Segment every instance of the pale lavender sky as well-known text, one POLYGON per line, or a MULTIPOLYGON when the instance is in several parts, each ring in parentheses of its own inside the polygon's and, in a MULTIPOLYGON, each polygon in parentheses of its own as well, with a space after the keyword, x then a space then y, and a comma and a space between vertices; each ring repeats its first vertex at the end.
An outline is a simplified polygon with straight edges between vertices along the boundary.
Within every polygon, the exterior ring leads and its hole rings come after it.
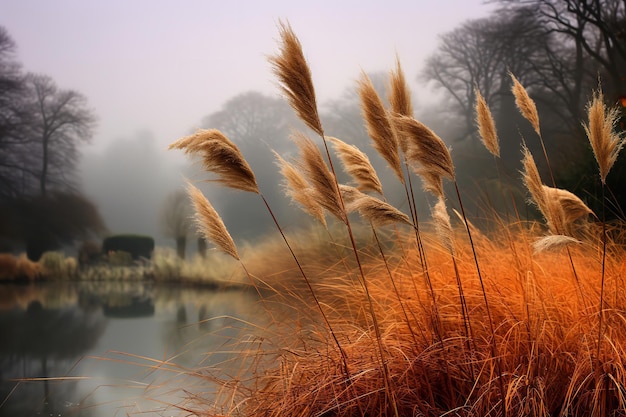
MULTIPOLYGON (((389 71, 395 64, 396 51, 412 86, 417 108, 428 103, 428 94, 416 79, 424 59, 436 49, 438 35, 452 30, 465 20, 485 16, 493 7, 483 6, 483 0, 323 0, 311 1, 277 0, 260 1, 226 0, 0 0, 0 24, 5 27, 18 45, 18 58, 25 70, 50 75, 60 88, 76 90, 84 94, 98 117, 98 126, 91 144, 84 147, 79 172, 83 190, 98 206, 111 232, 143 233, 159 237, 159 210, 167 194, 183 184, 183 171, 189 164, 180 152, 167 152, 167 145, 197 128, 203 117, 219 110, 226 101, 240 93, 253 90, 278 96, 278 88, 266 56, 277 53, 278 20, 288 20, 301 41, 312 71, 319 103, 340 98, 347 88, 353 88, 361 72, 389 71)), ((238 217, 233 214, 224 220, 231 225, 238 217)), ((273 162, 268 149, 268 164, 273 162)), ((218 211, 223 202, 217 199, 218 211)))
POLYGON ((249 89, 277 95, 276 84, 265 57, 277 51, 278 19, 288 20, 301 41, 312 70, 320 102, 337 97, 355 81, 361 71, 385 71, 392 68, 397 51, 409 80, 417 87, 416 77, 422 62, 436 47, 437 35, 453 29, 467 19, 485 16, 491 9, 480 0, 349 0, 292 1, 288 0, 253 1, 199 0, 177 1, 149 0, 0 0, 0 25, 5 26, 18 45, 18 58, 26 70, 50 75, 61 88, 74 89, 86 95, 99 120, 98 129, 88 152, 100 149, 113 140, 147 129, 153 132, 159 145, 166 144, 189 132, 206 115, 219 110, 224 101, 249 89))

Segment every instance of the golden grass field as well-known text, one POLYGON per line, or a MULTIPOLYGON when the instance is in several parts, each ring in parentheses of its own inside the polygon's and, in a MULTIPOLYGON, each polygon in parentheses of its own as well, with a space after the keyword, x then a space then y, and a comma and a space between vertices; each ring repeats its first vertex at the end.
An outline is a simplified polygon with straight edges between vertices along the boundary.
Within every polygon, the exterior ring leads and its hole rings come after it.
MULTIPOLYGON (((233 361, 195 375, 218 384, 211 401, 192 394, 184 407, 197 415, 295 416, 626 416, 626 318, 624 228, 620 223, 608 224, 590 211, 580 198, 541 179, 533 158, 529 150, 523 147, 523 178, 532 202, 545 218, 541 222, 523 221, 516 215, 503 220, 496 212, 482 231, 466 219, 449 150, 436 134, 414 118, 400 63, 390 74, 389 109, 364 74, 358 84, 363 113, 373 145, 406 189, 408 214, 387 203, 378 179, 366 156, 352 146, 326 136, 317 112, 313 82, 299 42, 288 24, 281 24, 280 53, 270 59, 285 96, 315 137, 297 131, 292 137, 301 154, 289 162, 276 155, 289 195, 320 224, 319 229, 285 235, 278 219, 274 218, 280 237, 242 256, 216 211, 198 188, 188 185, 200 230, 220 249, 237 261, 271 319, 257 338, 228 342, 237 355, 233 361), (417 219, 414 194, 418 176, 433 203, 430 218, 417 219), (339 184, 329 156, 333 149, 355 182, 355 188, 339 184), (450 221, 449 199, 460 207, 454 222, 450 221), (453 184, 457 194, 445 195, 443 181, 453 184)), ((259 195, 274 216, 238 147, 218 130, 202 130, 171 145, 201 159, 205 170, 226 186, 259 195)), ((622 146, 623 137, 613 130, 617 114, 605 106, 600 91, 591 100, 585 128, 598 163, 598 181, 604 182, 622 146)), ((488 107, 478 92, 477 123, 481 137, 494 158, 499 158, 498 138, 488 107)), ((512 75, 518 107, 542 141, 539 116, 532 100, 512 75)))

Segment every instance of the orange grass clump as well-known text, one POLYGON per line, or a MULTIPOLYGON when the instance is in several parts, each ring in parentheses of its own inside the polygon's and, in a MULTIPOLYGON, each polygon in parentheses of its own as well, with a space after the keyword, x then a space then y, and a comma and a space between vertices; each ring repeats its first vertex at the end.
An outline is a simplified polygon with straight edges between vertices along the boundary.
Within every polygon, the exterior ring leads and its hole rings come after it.
MULTIPOLYGON (((293 134, 301 156, 293 165, 276 155, 287 184, 288 194, 323 224, 330 240, 317 230, 286 236, 272 215, 288 251, 270 237, 246 256, 246 271, 272 320, 262 326, 243 326, 246 338, 230 340, 224 350, 239 353, 230 363, 183 372, 217 387, 210 398, 185 392, 187 400, 180 408, 193 415, 212 416, 552 416, 619 416, 626 411, 626 255, 623 244, 626 227, 588 222, 591 212, 575 194, 543 184, 529 150, 523 147, 523 181, 546 221, 545 226, 533 221, 505 225, 496 217, 491 233, 481 232, 464 215, 451 155, 444 141, 411 115, 410 95, 398 62, 396 71, 390 74, 390 109, 386 109, 365 75, 358 84, 365 124, 377 150, 404 184, 410 186, 410 173, 403 173, 400 162, 404 156, 437 199, 430 223, 417 230, 416 213, 412 210, 413 221, 392 205, 338 182, 333 169, 327 165, 317 145, 302 133, 293 134), (462 211, 460 223, 452 224, 446 208, 442 178, 453 180, 462 211), (358 211, 365 227, 353 225, 349 211, 358 211), (330 212, 333 223, 326 223, 325 214, 330 212)), ((285 95, 300 118, 326 141, 317 112, 311 76, 298 40, 289 25, 281 24, 282 54, 271 59, 285 95)), ((256 178, 234 144, 221 138, 214 130, 202 134, 237 156, 233 165, 193 135, 178 141, 172 147, 205 154, 205 169, 217 173, 226 185, 258 193, 256 178)), ((362 191, 383 192, 367 157, 353 146, 329 138, 362 191)), ((234 244, 217 215, 204 212, 205 198, 194 198, 207 235, 229 236, 222 249, 239 259, 234 244)), ((478 91, 478 122, 485 145, 497 156, 497 136, 486 104, 478 91)), ((512 74, 518 107, 540 137, 539 118, 533 101, 512 74)), ((611 165, 622 143, 613 137, 604 150, 592 144, 600 164, 611 165)), ((586 127, 587 133, 600 132, 599 116, 586 127)), ((598 94, 589 111, 599 111, 598 94)), ((600 173, 602 182, 610 166, 600 173)))

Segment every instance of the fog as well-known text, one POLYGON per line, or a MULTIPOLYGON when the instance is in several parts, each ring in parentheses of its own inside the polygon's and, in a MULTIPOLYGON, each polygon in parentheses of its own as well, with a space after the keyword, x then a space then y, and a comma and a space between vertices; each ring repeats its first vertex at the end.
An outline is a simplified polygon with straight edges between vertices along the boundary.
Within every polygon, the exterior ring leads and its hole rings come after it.
MULTIPOLYGON (((198 181, 205 179, 197 166, 177 152, 167 150, 168 144, 199 127, 203 118, 220 110, 226 101, 246 91, 257 91, 276 98, 279 91, 266 57, 277 52, 278 22, 288 20, 301 41, 312 70, 320 103, 329 103, 354 85, 361 72, 389 71, 399 55, 419 107, 425 112, 433 95, 416 80, 423 61, 437 47, 437 35, 452 29, 465 20, 487 15, 492 8, 479 0, 414 1, 400 0, 386 2, 362 1, 300 3, 277 0, 266 2, 241 2, 192 1, 183 3, 162 1, 119 1, 100 2, 5 0, 0 5, 0 23, 6 27, 18 46, 18 58, 26 70, 50 75, 61 88, 74 89, 85 95, 98 118, 98 126, 92 142, 83 148, 79 170, 81 190, 96 203, 111 233, 139 233, 154 236, 159 244, 173 244, 164 237, 159 224, 160 211, 167 194, 183 186, 185 177, 198 181)), ((233 236, 246 239, 267 228, 268 215, 257 196, 221 190, 211 184, 203 184, 202 188, 220 211, 233 236)), ((259 179, 260 185, 274 205, 279 206, 286 225, 299 224, 299 218, 282 207, 288 202, 280 197, 271 151, 276 145, 265 143, 260 149, 242 144, 242 151, 256 171, 270 174, 259 179)))

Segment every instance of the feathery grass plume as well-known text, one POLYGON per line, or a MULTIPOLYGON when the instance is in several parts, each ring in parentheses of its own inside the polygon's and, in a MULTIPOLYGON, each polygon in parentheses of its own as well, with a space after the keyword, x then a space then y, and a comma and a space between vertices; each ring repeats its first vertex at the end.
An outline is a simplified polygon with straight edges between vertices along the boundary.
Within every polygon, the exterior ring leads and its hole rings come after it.
POLYGON ((345 224, 347 220, 335 178, 324 161, 319 149, 311 139, 301 132, 296 131, 291 136, 292 140, 296 143, 300 150, 300 159, 299 163, 301 170, 305 173, 307 180, 312 187, 314 197, 321 206, 345 224))
POLYGON ((315 132, 323 137, 323 130, 317 108, 315 91, 310 70, 303 53, 301 43, 288 23, 280 22, 279 30, 281 39, 280 54, 269 58, 275 74, 280 79, 280 88, 301 120, 315 132))
POLYGON ((566 224, 571 224, 580 218, 587 215, 595 215, 591 209, 577 196, 569 191, 562 189, 544 186, 544 194, 548 200, 557 202, 563 213, 563 222, 566 224))
POLYGON ((541 136, 539 122, 539 118, 535 103, 528 94, 526 90, 512 73, 509 74, 513 82, 512 92, 515 98, 516 104, 521 113, 531 124, 538 135, 541 136))
POLYGON ((413 110, 410 90, 408 87, 400 62, 399 58, 396 54, 396 68, 390 72, 390 86, 388 96, 392 111, 400 115, 412 117, 413 115, 413 110))
POLYGON ((550 199, 547 193, 550 187, 545 186, 542 182, 533 157, 531 153, 526 146, 523 146, 523 153, 524 157, 522 162, 524 170, 523 173, 523 181, 531 196, 531 202, 535 204, 542 214, 551 233, 557 235, 565 233, 564 213, 558 200, 550 199))
POLYGON ((346 205, 348 206, 353 202, 364 194, 355 187, 343 184, 340 184, 339 186, 341 194, 346 205))
POLYGON ((430 212, 432 216, 436 231, 441 243, 454 255, 453 233, 449 216, 447 210, 445 200, 444 198, 440 196, 437 202, 430 212))
POLYGON ((408 216, 391 205, 379 199, 356 190, 352 191, 347 188, 342 187, 342 192, 350 195, 345 200, 350 202, 346 206, 347 212, 358 212, 360 216, 367 220, 374 226, 381 226, 396 223, 402 223, 413 226, 408 216))
POLYGON ((234 241, 227 230, 221 218, 214 208, 201 191, 190 183, 188 183, 187 188, 188 194, 195 210, 195 219, 200 233, 208 240, 213 242, 220 249, 234 258, 240 260, 234 241))
POLYGON ((285 187, 286 194, 294 201, 300 204, 304 211, 319 221, 325 227, 327 226, 323 208, 317 201, 312 193, 313 188, 299 170, 292 164, 283 159, 278 153, 274 152, 280 170, 286 182, 285 187))
MULTIPOLYGON (((391 110, 396 114, 412 117, 413 115, 413 109, 411 99, 411 94, 405 79, 404 73, 401 67, 400 61, 398 56, 396 56, 396 68, 390 72, 390 79, 388 95, 388 99, 391 106, 391 110)), ((407 141, 403 135, 399 135, 398 140, 401 151, 406 154, 407 150, 407 141)))
MULTIPOLYGON (((454 181, 455 175, 454 167, 450 153, 443 140, 438 136, 429 128, 422 123, 411 117, 403 116, 397 116, 392 119, 399 132, 406 135, 408 139, 408 151, 406 155, 408 161, 413 164, 417 163, 425 170, 429 172, 428 178, 422 177, 426 181, 431 181, 432 178, 447 178, 454 181)), ((437 189, 439 188, 436 184, 431 184, 430 188, 437 189)))
POLYGON ((606 184, 606 178, 624 144, 624 136, 615 132, 614 128, 619 118, 619 110, 615 107, 608 109, 604 102, 604 97, 602 91, 596 91, 587 107, 588 115, 588 124, 583 124, 584 129, 588 137, 598 164, 602 183, 606 184))
POLYGON ((484 98, 477 87, 475 90, 476 98, 476 103, 475 107, 476 111, 476 121, 479 131, 480 138, 485 146, 491 154, 497 157, 500 157, 500 151, 496 128, 492 114, 484 98))
POLYGON ((380 98, 367 74, 363 73, 358 83, 358 89, 361 102, 361 108, 366 124, 368 133, 373 141, 375 148, 379 153, 387 162, 390 167, 402 183, 404 183, 404 177, 402 171, 398 147, 398 140, 389 117, 389 114, 380 98))
POLYGON ((442 177, 438 173, 434 173, 425 168, 421 167, 413 167, 416 174, 421 177, 422 183, 422 187, 424 191, 429 192, 438 197, 443 197, 444 193, 442 177))
POLYGON ((529 149, 524 145, 522 148, 523 158, 522 162, 523 168, 523 182, 530 193, 532 200, 543 213, 542 207, 546 207, 546 197, 544 191, 544 186, 542 182, 536 165, 533 157, 529 149))
POLYGON ((215 129, 203 129, 190 136, 184 137, 173 143, 169 147, 169 149, 183 149, 186 153, 199 154, 202 159, 202 164, 204 169, 217 175, 218 177, 217 181, 229 187, 258 194, 259 190, 254 173, 237 146, 231 141, 221 132, 215 129))
POLYGON ((534 241, 532 245, 534 253, 536 254, 544 252, 555 249, 558 249, 571 244, 578 244, 582 242, 570 236, 562 235, 548 235, 534 241))
POLYGON ((382 185, 378 176, 367 155, 360 150, 354 145, 348 144, 335 137, 326 137, 333 145, 346 171, 358 184, 357 188, 361 191, 375 191, 382 195, 383 193, 382 185))

